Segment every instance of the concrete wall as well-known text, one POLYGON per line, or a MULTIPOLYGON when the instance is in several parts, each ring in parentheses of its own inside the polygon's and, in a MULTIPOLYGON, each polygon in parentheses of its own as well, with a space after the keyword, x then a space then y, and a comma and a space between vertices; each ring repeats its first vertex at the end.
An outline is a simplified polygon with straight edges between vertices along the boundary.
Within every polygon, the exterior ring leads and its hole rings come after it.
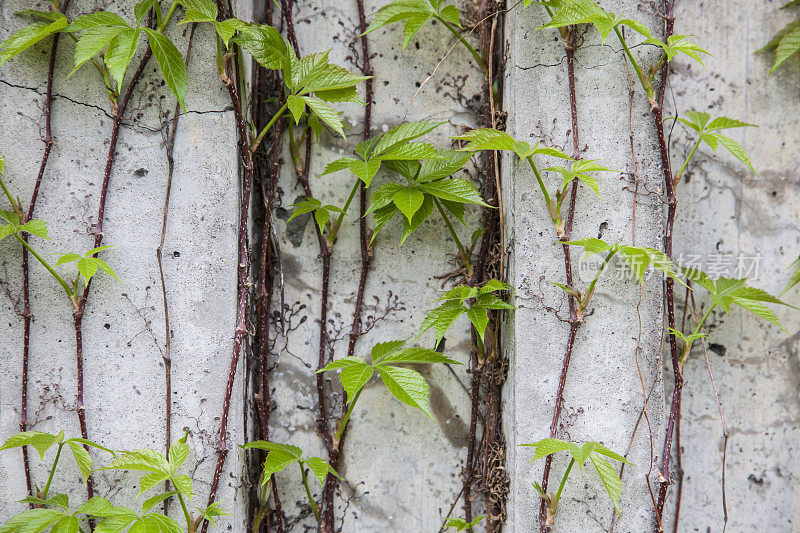
MULTIPOLYGON (((454 366, 455 375, 442 365, 433 368, 419 367, 431 385, 434 421, 396 400, 376 378, 368 383, 353 414, 341 470, 344 478, 336 516, 343 519, 344 531, 425 531, 437 528, 462 486, 461 472, 465 462, 470 412, 469 396, 461 383, 470 386, 466 366, 454 366)), ((430 137, 439 148, 451 147, 449 136, 476 125, 475 107, 483 76, 464 47, 456 46, 410 105, 415 94, 452 45, 452 35, 441 27, 427 24, 404 52, 402 48, 402 25, 394 25, 369 34, 375 80, 372 135, 377 135, 405 121, 430 120, 447 122, 430 137), (431 52, 417 50, 416 41, 431 52)), ((316 432, 317 402, 313 375, 318 357, 321 264, 317 239, 308 215, 286 224, 292 205, 302 194, 287 151, 279 187, 280 201, 277 224, 285 276, 285 304, 294 310, 305 305, 288 323, 294 329, 284 336, 276 332, 277 367, 273 379, 277 409, 272 415, 274 441, 295 443, 309 453, 324 456, 323 444, 316 432)), ((386 225, 374 243, 374 257, 366 288, 364 320, 369 331, 357 341, 356 355, 367 356, 373 343, 414 336, 442 285, 437 276, 453 271, 456 248, 440 218, 433 216, 398 249, 401 231, 398 219, 386 225)), ((356 69, 361 53, 356 2, 301 2, 294 16, 301 54, 332 48, 331 61, 356 69)), ((360 269, 357 207, 351 207, 333 252, 329 317, 330 348, 335 358, 345 357, 360 269)), ((311 191, 324 202, 343 206, 354 180, 347 171, 316 179, 330 161, 350 153, 364 135, 362 105, 343 106, 345 123, 351 127, 347 143, 327 133, 312 147, 311 191)), ((283 498, 284 511, 291 517, 300 513, 307 500, 293 470, 279 477, 280 487, 289 494, 283 498)), ((467 319, 460 319, 447 334, 447 355, 467 364, 470 346, 467 319)), ((464 241, 477 226, 478 208, 467 209, 471 228, 456 228, 464 241)), ((382 172, 373 181, 372 189, 396 177, 382 172)), ((367 14, 376 11, 385 2, 365 2, 367 14)), ((430 333, 421 339, 422 346, 431 348, 435 340, 430 333)), ((340 413, 341 397, 336 393, 333 412, 340 413)), ((467 176, 477 177, 471 162, 466 168, 467 176)), ((331 372, 333 391, 339 390, 338 381, 331 372)))
MULTIPOLYGON (((598 284, 591 306, 594 310, 578 331, 566 384, 558 438, 580 442, 598 441, 623 454, 631 445, 629 460, 637 466, 625 468, 622 519, 617 521, 620 531, 645 531, 650 527, 652 506, 645 482, 650 465, 651 448, 647 425, 643 419, 631 444, 632 435, 644 403, 643 386, 649 394, 649 420, 657 454, 662 434, 663 400, 659 369, 661 319, 661 277, 651 276, 640 290, 613 265, 598 284)), ((509 325, 507 344, 512 369, 504 392, 506 432, 512 476, 509 531, 530 531, 538 526, 539 497, 532 484, 541 480, 544 459, 532 464, 533 449, 517 447, 548 436, 569 328, 567 303, 563 292, 547 282, 565 282, 564 256, 530 165, 507 158, 504 175, 507 237, 513 245, 512 276, 519 307, 509 325)), ((596 31, 588 31, 575 54, 575 72, 581 157, 596 160, 617 171, 598 176, 601 200, 585 186, 579 187, 572 238, 600 237, 608 241, 659 248, 662 223, 661 204, 644 191, 658 188, 661 181, 654 127, 646 99, 637 95, 630 110, 625 62, 613 35, 605 46, 596 31)), ((566 59, 558 31, 535 29, 548 20, 543 8, 512 11, 507 17, 508 61, 506 71, 506 106, 509 118, 508 131, 520 139, 559 146, 571 154, 573 146, 566 59)), ((553 531, 608 530, 613 509, 595 473, 588 466, 584 473, 573 473, 561 499, 553 531)), ((572 249, 576 288, 584 291, 595 272, 582 270, 580 248, 572 249)), ((655 28, 656 20, 635 11, 638 3, 625 1, 604 6, 639 18, 655 28)), ((561 453, 551 469, 549 491, 554 493, 569 460, 561 453)), ((560 185, 561 175, 544 173, 551 191, 560 185)))
MULTIPOLYGON (((196 34, 191 62, 187 114, 180 117, 176 143, 172 201, 163 255, 172 332, 173 436, 179 439, 184 427, 190 431, 197 505, 204 505, 213 471, 218 421, 231 351, 236 309, 236 241, 239 194, 235 131, 228 95, 217 81, 212 33, 204 27, 196 34)), ((132 100, 120 137, 106 208, 105 243, 118 245, 101 255, 116 269, 121 285, 102 275, 93 282, 84 320, 85 399, 89 438, 116 449, 145 447, 163 450, 165 378, 160 350, 164 345, 163 306, 155 251, 159 243, 167 170, 164 136, 168 126, 164 113, 174 110, 174 98, 162 84, 155 60, 151 60, 132 100)), ((108 100, 96 71, 88 64, 66 81, 72 67, 73 43, 62 37, 55 76, 52 129, 55 142, 35 214, 49 223, 51 241, 31 240, 44 255, 87 250, 93 246, 93 233, 111 126, 108 100)), ((75 344, 70 305, 59 285, 35 261, 31 268, 32 327, 29 408, 31 429, 80 436, 75 409, 75 344)), ((27 206, 44 146, 39 140, 49 46, 41 45, 0 68, 0 148, 6 160, 6 182, 27 206)), ((18 431, 23 320, 15 315, 13 301, 21 296, 20 246, 10 238, 0 243, 4 286, 11 298, 1 298, 3 316, 0 403, 3 438, 18 431)), ((12 502, 24 496, 25 486, 19 450, 0 453, 0 515, 5 517, 25 507, 12 502)), ((244 519, 240 486, 241 464, 238 448, 228 459, 219 494, 233 514, 222 521, 238 530, 244 519)), ((28 21, 12 13, 31 6, 31 2, 9 1, 0 6, 1 39, 28 21)), ((54 488, 72 487, 74 495, 84 497, 72 459, 67 459, 54 488)), ((230 439, 241 440, 243 395, 235 392, 230 415, 230 439)), ((96 474, 98 495, 115 496, 121 473, 96 474)), ((74 1, 68 10, 70 18, 107 6, 100 3, 74 1)), ((187 45, 186 26, 174 29, 171 35, 183 53, 187 45)), ((109 3, 107 7, 132 19, 132 2, 109 3)), ((41 486, 47 478, 33 453, 34 476, 41 486)), ((46 1, 36 5, 46 10, 46 1)), ((241 377, 235 389, 242 390, 241 377)))
MULTIPOLYGON (((691 34, 712 53, 707 72, 678 60, 667 105, 681 112, 694 108, 758 123, 761 129, 733 132, 751 154, 760 177, 751 176, 732 158, 701 151, 680 190, 675 249, 677 258, 713 253, 760 257, 755 285, 779 293, 798 248, 797 169, 798 59, 767 79, 769 58, 753 55, 791 16, 770 3, 716 0, 699 4, 676 2, 676 33, 691 34)), ((172 199, 164 261, 172 327, 174 436, 189 428, 198 505, 205 500, 214 464, 217 427, 235 324, 238 189, 236 141, 228 97, 216 80, 210 31, 200 28, 195 38, 186 115, 179 120, 172 199)), ((167 167, 163 141, 164 113, 175 105, 150 63, 123 128, 106 211, 106 243, 119 245, 103 254, 120 275, 122 286, 102 277, 94 281, 85 319, 86 399, 90 437, 114 448, 164 447, 163 313, 156 259, 167 167)), ((599 440, 618 452, 627 450, 648 390, 650 429, 642 420, 632 441, 617 531, 649 531, 651 502, 644 480, 652 457, 663 441, 664 387, 669 391, 671 370, 660 356, 661 284, 653 277, 641 287, 610 275, 600 281, 591 314, 579 331, 566 388, 559 436, 578 441, 599 440)), ((469 420, 468 373, 461 367, 427 369, 436 423, 398 402, 377 381, 368 384, 353 417, 341 472, 345 478, 336 510, 344 531, 429 531, 436 528, 461 488, 469 420)), ((730 431, 727 467, 729 531, 790 531, 800 519, 797 489, 798 340, 737 311, 726 317, 713 315, 709 356, 730 431)), ((541 479, 541 462, 530 464, 532 450, 516 446, 547 436, 568 327, 554 313, 566 314, 564 296, 546 282, 564 280, 563 258, 530 169, 504 157, 504 217, 518 310, 508 320, 505 344, 511 365, 503 397, 508 470, 511 476, 507 531, 530 531, 535 525, 539 502, 531 483, 541 479)), ((613 35, 604 46, 591 30, 575 55, 581 153, 619 171, 600 177, 601 201, 581 186, 573 235, 661 248, 662 203, 655 192, 661 185, 652 119, 640 93, 629 107, 626 65, 613 35)), ((325 456, 315 425, 320 264, 315 234, 307 216, 287 223, 291 204, 302 194, 284 151, 276 229, 282 253, 288 331, 275 334, 273 440, 299 445, 309 454, 325 456)), ((53 240, 38 244, 46 254, 90 248, 111 121, 102 87, 88 66, 67 81, 73 45, 64 38, 59 54, 53 111, 54 147, 36 213, 49 223, 53 240)), ((455 47, 409 106, 412 98, 450 48, 453 38, 439 27, 428 24, 406 51, 401 50, 402 30, 397 25, 370 34, 375 83, 374 135, 404 120, 446 120, 433 138, 439 147, 450 147, 448 136, 474 126, 481 76, 462 47, 455 47)), ((435 217, 398 249, 399 228, 391 223, 378 238, 365 298, 368 332, 359 340, 356 354, 365 355, 374 342, 413 335, 442 283, 435 277, 452 270, 453 242, 435 217)), ((569 149, 572 144, 565 56, 556 31, 534 29, 545 21, 540 6, 507 13, 505 101, 510 134, 569 149)), ((76 434, 74 340, 69 305, 56 284, 36 265, 32 266, 31 429, 76 434)), ((721 531, 721 429, 702 351, 698 346, 687 364, 681 441, 685 474, 681 531, 721 531)), ((49 46, 40 46, 0 68, 0 153, 5 156, 7 183, 25 200, 31 192, 42 148, 39 132, 49 46)), ((20 296, 19 246, 8 240, 0 242, 0 279, 11 298, 1 297, 0 368, 0 436, 18 430, 22 327, 12 302, 20 296)), ((360 59, 355 1, 301 2, 294 15, 302 54, 332 48, 331 60, 356 70, 360 59)), ((349 216, 334 251, 328 331, 334 357, 345 355, 359 270, 357 217, 349 216)), ((311 187, 323 202, 343 204, 353 181, 346 172, 316 179, 328 161, 348 154, 364 134, 362 106, 338 105, 351 129, 346 142, 325 133, 312 152, 311 187)), ((611 507, 589 467, 566 488, 554 531, 610 531, 611 507)), ((233 512, 218 529, 243 530, 246 514, 243 456, 236 450, 229 455, 219 496, 233 512)), ((0 518, 23 508, 13 502, 26 491, 18 451, 0 453, 0 518)), ((284 510, 298 532, 310 523, 301 486, 289 472, 279 475, 284 510)), ((231 442, 244 442, 245 383, 238 375, 230 419, 231 442)), ((466 321, 459 321, 446 341, 448 355, 466 363, 470 346, 466 321)), ((645 3, 621 0, 602 5, 657 27, 657 17, 645 3)), ((0 40, 24 23, 12 14, 29 3, 13 0, 0 4, 0 40)), ((77 471, 68 459, 57 482, 81 497, 77 471)), ((99 494, 114 496, 120 473, 97 476, 99 494)), ((688 151, 688 137, 677 127, 671 141, 676 162, 688 151)), ((793 335, 800 325, 797 311, 779 313, 793 335)), ((75 0, 70 17, 105 5, 75 0)), ((567 463, 555 460, 550 480, 559 478, 567 463)), ((108 2, 112 10, 130 10, 131 2, 108 2)), ((386 2, 366 1, 368 14, 386 2)), ((185 50, 183 27, 173 34, 185 50)), ((240 11, 246 19, 250 3, 241 1, 240 11)), ((374 187, 391 178, 379 173, 374 187)), ((788 300, 800 306, 796 290, 788 300)), ((477 209, 468 220, 476 228, 477 209)), ((477 178, 473 165, 464 174, 477 178)))
MULTIPOLYGON (((732 136, 745 146, 759 175, 755 176, 722 149, 717 158, 704 146, 688 174, 689 182, 679 189, 679 208, 676 226, 676 255, 697 256, 710 268, 735 269, 740 256, 746 266, 759 266, 750 275, 755 286, 779 294, 789 275, 789 266, 797 257, 800 214, 797 204, 800 132, 796 126, 800 107, 797 57, 790 59, 769 78, 772 56, 754 53, 796 15, 796 10, 779 11, 780 3, 721 1, 676 3, 676 33, 693 34, 714 57, 707 60, 708 72, 679 61, 672 82, 677 112, 696 109, 755 123, 760 127, 731 130, 732 136)), ((775 309, 791 336, 743 311, 736 311, 728 316, 712 315, 708 355, 729 430, 726 471, 728 531, 795 531, 800 521, 798 442, 799 387, 798 330, 800 317, 795 309, 775 309)), ((720 530, 723 515, 721 483, 722 429, 702 350, 698 346, 687 363, 682 438, 685 480, 681 522, 686 531, 720 530)), ((685 132, 677 128, 673 138, 674 161, 683 160, 688 142, 685 132)), ((786 294, 786 300, 797 307, 800 297, 796 290, 786 294)))

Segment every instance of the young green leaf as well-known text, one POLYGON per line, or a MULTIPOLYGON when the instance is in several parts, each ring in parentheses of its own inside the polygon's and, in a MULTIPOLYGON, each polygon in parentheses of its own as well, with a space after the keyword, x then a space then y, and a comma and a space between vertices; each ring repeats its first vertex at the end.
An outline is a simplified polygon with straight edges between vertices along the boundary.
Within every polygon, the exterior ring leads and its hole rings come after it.
POLYGON ((418 408, 427 416, 433 420, 433 416, 430 410, 430 390, 428 384, 420 373, 412 369, 389 366, 378 366, 376 368, 384 384, 391 393, 400 401, 412 407, 418 408))
POLYGON ((477 515, 471 522, 467 522, 467 521, 461 518, 449 518, 446 522, 444 527, 449 528, 455 528, 459 531, 469 530, 476 527, 482 521, 487 517, 484 515, 477 515))
MULTIPOLYGON (((57 522, 69 516, 63 510, 57 509, 36 508, 21 512, 13 517, 0 527, 0 533, 12 533, 27 532, 36 533, 44 531, 57 522)), ((70 531, 62 529, 61 531, 70 531)))
POLYGON ((774 62, 769 72, 770 75, 788 59, 800 51, 800 20, 796 20, 788 24, 774 36, 772 40, 763 48, 758 52, 774 52, 775 55, 774 62))
POLYGON ((123 31, 123 27, 117 26, 98 26, 87 29, 81 36, 77 42, 75 47, 74 66, 73 70, 68 74, 68 78, 73 74, 84 64, 95 56, 109 44, 119 33, 123 31))
MULTIPOLYGON (((748 155, 742 146, 733 139, 718 133, 719 130, 743 127, 758 127, 752 124, 726 117, 720 117, 710 120, 710 114, 702 112, 690 111, 685 114, 687 118, 677 117, 677 120, 699 134, 698 143, 702 141, 706 144, 716 153, 717 149, 720 144, 744 164, 755 174, 758 174, 753 167, 748 155)), ((676 175, 676 178, 680 178, 689 161, 693 155, 696 145, 676 175)))
POLYGON ((41 461, 44 459, 44 454, 53 446, 64 441, 64 433, 63 431, 56 435, 35 431, 26 431, 14 435, 8 438, 0 447, 0 451, 17 447, 29 445, 36 449, 40 456, 41 461))
POLYGON ((185 8, 185 16, 181 23, 198 22, 214 22, 217 18, 218 11, 216 3, 212 0, 180 0, 180 2, 185 8))
POLYGON ((15 56, 49 36, 67 27, 67 19, 63 14, 57 13, 51 22, 36 22, 28 25, 13 33, 0 44, 0 66, 15 56))
POLYGON ((151 50, 158 63, 163 76, 166 83, 175 96, 181 108, 186 111, 184 100, 188 89, 188 78, 187 69, 183 57, 175 46, 168 38, 154 30, 147 28, 142 29, 147 35, 151 50))
POLYGON ((416 34, 427 22, 433 18, 460 28, 459 12, 455 6, 451 5, 441 6, 441 0, 397 0, 379 9, 373 16, 372 20, 365 33, 369 33, 387 25, 404 20, 403 37, 403 48, 404 50, 416 34))
POLYGON ((212 524, 212 527, 216 528, 215 519, 220 516, 231 515, 231 514, 221 507, 221 502, 216 502, 203 509, 196 507, 196 508, 201 515, 212 524))
POLYGON ((287 64, 288 50, 287 43, 278 31, 270 25, 258 25, 252 24, 238 28, 240 33, 232 40, 249 52, 260 65, 271 70, 280 70, 287 64))
POLYGON ((104 62, 111 76, 117 83, 115 91, 119 93, 121 89, 125 74, 130 63, 137 48, 139 38, 141 34, 141 29, 136 29, 125 28, 115 36, 108 45, 104 57, 104 62))

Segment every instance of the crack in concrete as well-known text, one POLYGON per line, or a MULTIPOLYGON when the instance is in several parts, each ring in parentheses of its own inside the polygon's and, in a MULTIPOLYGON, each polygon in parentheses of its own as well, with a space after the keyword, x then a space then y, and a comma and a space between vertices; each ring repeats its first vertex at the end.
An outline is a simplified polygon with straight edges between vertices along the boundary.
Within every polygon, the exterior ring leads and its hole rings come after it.
MULTIPOLYGON (((108 118, 113 120, 113 116, 106 110, 101 107, 96 105, 78 101, 64 95, 56 93, 53 93, 53 97, 66 100, 74 104, 98 110, 108 118)), ((37 87, 31 87, 23 85, 14 84, 0 78, 0 83, 12 88, 31 91, 41 96, 46 95, 37 87)), ((224 109, 198 110, 187 110, 185 114, 197 114, 201 115, 206 114, 222 114, 231 112, 232 108, 229 106, 224 109)), ((144 128, 153 131, 161 131, 148 128, 144 128)), ((123 125, 125 125, 126 120, 123 120, 123 125)), ((140 124, 138 127, 142 127, 140 124)))

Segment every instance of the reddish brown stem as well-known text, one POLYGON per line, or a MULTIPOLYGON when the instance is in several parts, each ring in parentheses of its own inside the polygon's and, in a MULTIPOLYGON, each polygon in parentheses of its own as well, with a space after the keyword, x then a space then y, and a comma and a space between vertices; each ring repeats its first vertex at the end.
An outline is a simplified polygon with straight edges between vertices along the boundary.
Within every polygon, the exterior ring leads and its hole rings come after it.
MULTIPOLYGON (((565 352, 562 362, 562 368, 556 393, 554 409, 550 430, 550 438, 555 438, 557 434, 563 400, 563 394, 576 336, 581 323, 576 307, 574 297, 568 296, 569 316, 568 321, 570 325, 565 352)), ((570 26, 565 44, 565 48, 567 61, 573 144, 573 159, 580 159, 580 147, 577 113, 577 104, 575 86, 574 61, 574 50, 575 28, 570 26)), ((563 233, 559 240, 564 243, 570 240, 573 225, 578 184, 577 180, 572 180, 571 196, 563 233)), ((573 278, 569 244, 562 244, 567 286, 572 288, 573 278)), ((539 526, 542 533, 550 530, 547 521, 547 503, 543 498, 540 503, 539 516, 539 526)), ((546 494, 552 462, 552 455, 548 455, 545 459, 541 488, 546 494)))
MULTIPOLYGON (((128 103, 152 53, 149 46, 146 51, 132 77, 128 87, 121 100, 119 100, 113 118, 112 130, 101 189, 94 243, 95 248, 101 246, 103 238, 103 227, 105 206, 111 174, 115 157, 121 122, 128 103)), ((92 278, 90 278, 79 300, 75 303, 73 313, 76 342, 77 388, 76 402, 82 438, 88 439, 88 434, 85 414, 82 333, 82 321, 91 285, 92 278)), ((90 475, 87 481, 87 492, 89 499, 94 495, 93 479, 90 475)), ((149 18, 148 25, 152 25, 152 10, 149 18)), ((93 531, 93 521, 90 521, 90 527, 93 531)))
MULTIPOLYGON (((674 387, 665 437, 659 483, 659 493, 656 508, 656 531, 662 532, 663 512, 669 484, 672 441, 676 420, 680 410, 683 382, 676 337, 671 332, 669 336, 670 352, 674 378, 674 387)), ((652 109, 658 140, 665 191, 668 203, 667 218, 664 235, 664 253, 671 258, 673 251, 673 230, 677 203, 663 121, 663 105, 669 71, 669 63, 665 61, 661 68, 661 81, 659 87, 657 105, 652 109)), ((675 329, 674 290, 674 280, 668 277, 665 282, 665 296, 667 312, 667 323, 670 328, 675 329)), ((665 41, 673 34, 674 20, 670 0, 664 0, 665 18, 665 41)))
MULTIPOLYGON (((53 37, 47 75, 45 100, 43 110, 45 123, 44 150, 25 219, 32 220, 41 183, 46 169, 53 143, 51 124, 53 93, 53 83, 56 55, 61 33, 56 33, 53 37)), ((20 431, 27 431, 28 421, 28 379, 29 369, 30 335, 32 316, 30 304, 29 275, 29 258, 27 248, 23 247, 22 254, 23 298, 23 310, 22 314, 24 323, 21 387, 20 431)), ((22 447, 23 462, 28 493, 33 496, 33 491, 27 447, 22 447)), ((61 6, 61 13, 65 13, 71 0, 65 0, 61 6)), ((29 235, 25 234, 22 238, 27 242, 29 235)))
MULTIPOLYGON (((249 262, 247 246, 249 209, 253 178, 253 160, 249 142, 245 118, 231 66, 228 64, 225 73, 221 74, 222 81, 228 92, 233 106, 242 168, 242 185, 241 202, 239 211, 238 252, 238 293, 237 320, 227 381, 218 436, 217 461, 209 494, 208 506, 215 501, 222 471, 229 449, 227 443, 227 425, 234 382, 242 345, 246 332, 246 324, 249 278, 249 262)), ((202 533, 206 533, 208 529, 208 521, 204 520, 202 526, 202 533)))

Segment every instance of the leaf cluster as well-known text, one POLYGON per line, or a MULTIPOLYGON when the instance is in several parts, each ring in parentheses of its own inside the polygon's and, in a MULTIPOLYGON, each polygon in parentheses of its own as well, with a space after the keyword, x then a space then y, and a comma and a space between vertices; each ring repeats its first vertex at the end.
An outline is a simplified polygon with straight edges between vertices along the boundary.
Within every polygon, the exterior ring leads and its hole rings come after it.
POLYGON ((442 301, 442 304, 428 312, 421 326, 420 334, 434 328, 437 343, 460 316, 465 315, 470 321, 480 339, 484 339, 485 331, 489 321, 489 310, 515 309, 515 306, 504 301, 496 294, 512 290, 511 285, 493 279, 488 281, 482 286, 471 287, 467 285, 459 285, 448 291, 436 301, 442 301))
POLYGON ((426 23, 432 19, 461 28, 459 11, 455 6, 450 4, 442 6, 443 0, 397 0, 384 6, 374 13, 370 24, 365 32, 367 34, 387 25, 402 21, 404 25, 403 30, 403 49, 405 49, 417 33, 426 23))
MULTIPOLYGON (((788 59, 800 50, 800 15, 797 20, 791 22, 774 35, 772 39, 761 49, 758 52, 774 53, 774 62, 769 73, 770 75, 788 59)), ((792 7, 800 7, 798 0, 793 0, 784 5, 781 9, 786 9, 792 7)))
POLYGON ((619 504, 622 492, 622 482, 616 470, 605 458, 609 458, 622 463, 631 464, 621 455, 596 442, 588 442, 581 446, 572 442, 549 438, 546 438, 530 444, 521 445, 535 447, 535 454, 533 462, 550 455, 564 451, 568 451, 571 458, 570 466, 565 475, 556 498, 546 495, 539 484, 535 482, 535 487, 542 498, 548 500, 550 515, 555 515, 561 490, 564 485, 573 464, 577 464, 582 472, 585 461, 589 460, 593 466, 606 492, 620 516, 619 504))
POLYGON ((480 524, 486 517, 486 515, 478 515, 470 522, 468 522, 464 519, 459 517, 457 518, 448 518, 444 526, 446 528, 454 528, 458 531, 470 530, 480 524))
POLYGON ((260 440, 249 442, 242 446, 245 450, 260 449, 268 452, 263 465, 263 472, 261 486, 266 485, 272 476, 292 464, 298 464, 303 471, 307 466, 319 481, 320 485, 324 485, 325 479, 328 474, 332 474, 338 478, 343 479, 331 466, 326 460, 318 457, 304 457, 303 452, 299 447, 291 445, 268 441, 260 440))
POLYGON ((406 364, 437 363, 460 364, 436 351, 417 347, 403 348, 406 340, 399 340, 375 344, 371 351, 372 365, 357 357, 351 356, 335 360, 324 367, 317 373, 333 370, 340 370, 339 379, 347 395, 347 403, 353 404, 363 388, 376 372, 386 387, 400 402, 420 410, 431 419, 433 418, 430 407, 430 388, 422 375, 415 370, 397 365, 406 364))
MULTIPOLYGON (((697 133, 699 137, 697 143, 702 142, 709 146, 716 154, 717 148, 721 145, 746 166, 755 174, 757 174, 744 148, 735 140, 720 133, 718 131, 743 127, 757 127, 756 125, 723 116, 717 117, 712 120, 709 113, 695 111, 688 111, 685 118, 676 116, 675 119, 697 133)), ((676 176, 677 180, 687 165, 691 154, 676 176)))

